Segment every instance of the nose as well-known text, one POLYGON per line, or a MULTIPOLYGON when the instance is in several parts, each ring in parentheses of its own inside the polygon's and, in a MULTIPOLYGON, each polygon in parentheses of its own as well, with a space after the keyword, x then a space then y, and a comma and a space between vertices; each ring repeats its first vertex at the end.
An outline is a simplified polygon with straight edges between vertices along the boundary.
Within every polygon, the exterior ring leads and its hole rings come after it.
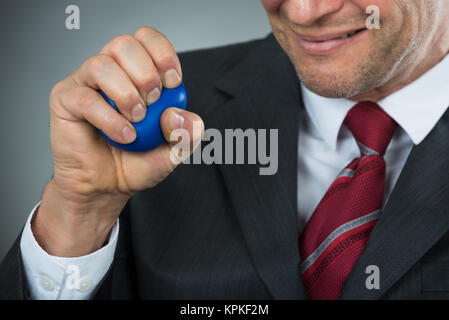
POLYGON ((305 26, 309 26, 318 20, 328 15, 339 11, 344 5, 346 0, 287 0, 285 8, 287 16, 290 22, 298 25, 305 26))

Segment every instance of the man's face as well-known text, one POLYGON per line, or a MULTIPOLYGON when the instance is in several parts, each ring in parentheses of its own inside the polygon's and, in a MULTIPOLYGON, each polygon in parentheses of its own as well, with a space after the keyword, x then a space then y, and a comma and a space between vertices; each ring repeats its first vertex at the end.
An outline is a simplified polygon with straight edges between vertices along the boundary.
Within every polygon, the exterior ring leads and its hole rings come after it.
POLYGON ((442 24, 442 12, 447 11, 447 0, 272 0, 262 0, 270 21, 275 37, 291 59, 303 83, 311 90, 323 96, 348 98, 371 91, 399 78, 401 74, 407 73, 428 56, 438 34, 438 25, 442 24), (380 15, 380 29, 366 30, 367 13, 366 8, 371 5, 378 6, 380 15), (340 37, 357 31, 357 33, 345 39, 340 37))

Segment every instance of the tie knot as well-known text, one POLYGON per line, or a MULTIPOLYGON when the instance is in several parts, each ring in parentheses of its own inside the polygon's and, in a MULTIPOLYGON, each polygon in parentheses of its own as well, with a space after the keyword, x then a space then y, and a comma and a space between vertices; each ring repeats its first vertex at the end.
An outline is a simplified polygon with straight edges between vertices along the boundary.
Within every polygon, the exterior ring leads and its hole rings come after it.
POLYGON ((398 124, 375 103, 369 102, 360 102, 353 107, 348 113, 345 119, 344 123, 351 132, 355 138, 362 154, 365 155, 384 155, 386 149, 389 144, 397 125, 398 124))

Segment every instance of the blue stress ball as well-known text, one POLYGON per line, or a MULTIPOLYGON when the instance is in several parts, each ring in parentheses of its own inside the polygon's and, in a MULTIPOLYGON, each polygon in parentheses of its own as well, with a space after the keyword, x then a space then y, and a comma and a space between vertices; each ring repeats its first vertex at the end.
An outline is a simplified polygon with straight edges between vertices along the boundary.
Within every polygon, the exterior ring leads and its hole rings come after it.
MULTIPOLYGON (((163 88, 159 100, 147 107, 147 114, 143 121, 132 123, 136 130, 137 136, 136 140, 129 144, 121 144, 112 140, 100 130, 100 132, 107 142, 113 146, 122 150, 130 152, 143 152, 152 150, 158 147, 165 141, 160 125, 160 118, 164 110, 169 107, 174 107, 184 109, 186 109, 188 96, 187 91, 183 83, 178 87, 173 89, 163 88)), ((101 90, 100 93, 109 104, 115 109, 119 111, 114 102, 107 97, 101 90)))

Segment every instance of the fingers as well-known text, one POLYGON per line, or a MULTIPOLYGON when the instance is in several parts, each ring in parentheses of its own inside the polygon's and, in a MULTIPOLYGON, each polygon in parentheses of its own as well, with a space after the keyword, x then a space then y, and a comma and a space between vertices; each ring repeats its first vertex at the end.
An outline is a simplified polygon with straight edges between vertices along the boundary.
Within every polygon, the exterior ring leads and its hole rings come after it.
POLYGON ((162 114, 160 122, 162 131, 165 139, 172 147, 172 162, 178 163, 190 155, 199 144, 204 133, 204 124, 201 118, 197 114, 177 108, 167 108, 162 114))
MULTIPOLYGON (((129 122, 139 122, 145 118, 146 112, 146 105, 150 105, 159 99, 163 86, 173 88, 180 85, 182 77, 180 62, 172 45, 161 33, 150 27, 144 27, 137 30, 134 35, 121 35, 113 39, 102 49, 100 53, 86 60, 79 69, 69 76, 64 85, 71 88, 64 90, 64 94, 57 99, 62 101, 63 107, 79 120, 86 120, 97 128, 101 130, 113 140, 120 143, 129 143, 135 140, 135 129, 129 122), (110 107, 96 90, 102 90, 110 99, 114 101, 121 114, 110 107)), ((177 112, 167 110, 167 115, 173 115, 169 121, 164 118, 161 122, 165 138, 170 141, 170 134, 175 127, 184 126, 189 133, 193 129, 192 120, 201 120, 198 116, 182 110, 177 112)))
POLYGON ((181 82, 182 76, 181 66, 177 55, 173 47, 166 37, 156 30, 150 27, 142 27, 135 32, 134 36, 146 49, 149 53, 161 77, 164 87, 171 88, 175 88, 179 86, 181 82))
POLYGON ((162 181, 167 176, 187 157, 193 152, 200 142, 204 132, 204 125, 200 117, 193 113, 177 108, 167 108, 163 113, 161 117, 161 126, 165 139, 170 143, 165 143, 159 147, 151 151, 143 153, 125 153, 126 159, 133 171, 127 173, 141 180, 136 182, 137 185, 148 187, 155 185, 162 181), (175 138, 182 136, 183 139, 179 141, 175 138))
POLYGON ((71 89, 60 97, 61 103, 68 111, 68 112, 79 120, 86 120, 96 128, 101 130, 109 137, 113 140, 119 143, 126 144, 133 142, 136 138, 136 133, 135 129, 129 121, 122 115, 112 108, 108 104, 98 92, 88 87, 76 87, 71 89))
POLYGON ((114 101, 121 113, 129 120, 133 122, 140 122, 145 116, 146 110, 145 105, 138 91, 127 73, 118 65, 114 59, 106 55, 100 54, 92 57, 86 60, 78 71, 73 74, 75 82, 82 86, 86 86, 95 89, 101 89, 110 99, 114 101))
POLYGON ((146 105, 150 105, 159 99, 163 85, 168 88, 173 88, 180 85, 182 76, 180 62, 172 45, 161 33, 150 27, 145 27, 137 30, 134 36, 128 35, 121 35, 113 39, 102 49, 100 53, 88 59, 74 75, 74 80, 82 86, 85 85, 95 89, 102 89, 108 97, 115 102, 121 113, 132 122, 138 122, 144 119, 146 114, 146 105))
POLYGON ((159 73, 150 55, 140 42, 130 35, 121 35, 111 41, 102 49, 101 53, 111 56, 128 75, 138 90, 142 98, 148 106, 159 99, 162 88, 162 84, 160 78, 159 73))

